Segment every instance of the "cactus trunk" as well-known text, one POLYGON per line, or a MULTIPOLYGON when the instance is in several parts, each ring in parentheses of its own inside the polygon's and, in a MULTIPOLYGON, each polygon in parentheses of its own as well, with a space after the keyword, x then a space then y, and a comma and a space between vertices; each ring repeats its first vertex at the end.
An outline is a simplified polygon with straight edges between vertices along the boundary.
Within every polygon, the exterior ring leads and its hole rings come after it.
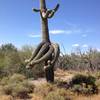
POLYGON ((45 73, 47 82, 54 82, 54 65, 59 56, 60 51, 59 47, 60 46, 51 42, 50 41, 49 33, 48 24, 48 19, 52 18, 57 10, 58 10, 59 6, 59 4, 57 4, 55 8, 50 10, 51 9, 47 9, 46 7, 46 3, 45 0, 40 0, 40 9, 34 9, 33 7, 33 11, 36 12, 40 12, 41 17, 42 29, 42 41, 38 46, 35 51, 32 55, 30 59, 26 60, 27 64, 28 63, 26 67, 27 68, 33 67, 34 65, 39 63, 41 62, 45 62, 44 69, 45 69, 45 73))
MULTIPOLYGON (((48 42, 50 42, 49 35, 48 22, 48 18, 42 18, 41 16, 42 26, 42 40, 48 42)), ((44 8, 46 11, 47 7, 46 9, 46 4, 45 0, 40 0, 40 6, 41 12, 44 8)))
MULTIPOLYGON (((42 41, 49 42, 50 42, 49 35, 48 22, 48 18, 42 18, 41 16, 42 26, 42 41)), ((45 71, 46 78, 47 82, 53 82, 54 80, 54 73, 53 75, 54 71, 53 68, 46 68, 45 71)), ((40 0, 40 8, 42 12, 42 9, 46 10, 47 8, 46 9, 46 4, 45 0, 40 0)), ((47 61, 46 62, 47 64, 47 61)), ((45 65, 46 67, 46 64, 45 65)))

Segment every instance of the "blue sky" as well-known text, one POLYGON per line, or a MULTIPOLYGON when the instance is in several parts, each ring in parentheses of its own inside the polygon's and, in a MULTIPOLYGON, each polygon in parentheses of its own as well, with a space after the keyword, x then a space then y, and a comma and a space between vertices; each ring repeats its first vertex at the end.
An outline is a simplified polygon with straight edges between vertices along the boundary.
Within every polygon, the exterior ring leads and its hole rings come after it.
MULTIPOLYGON (((79 47, 83 50, 85 50, 90 47, 97 48, 99 51, 100 49, 100 44, 99 46, 100 40, 100 0, 46 0, 48 9, 52 9, 58 3, 60 4, 60 8, 59 9, 53 18, 49 20, 49 25, 50 37, 51 41, 59 43, 62 52, 64 51, 64 47, 66 52, 71 52, 74 48, 79 47)), ((6 43, 12 43, 19 48, 20 47, 26 44, 30 45, 34 45, 32 46, 39 44, 41 40, 41 26, 40 15, 37 13, 33 13, 32 10, 33 6, 35 8, 39 8, 39 0, 0 0, 0 45, 6 43)))

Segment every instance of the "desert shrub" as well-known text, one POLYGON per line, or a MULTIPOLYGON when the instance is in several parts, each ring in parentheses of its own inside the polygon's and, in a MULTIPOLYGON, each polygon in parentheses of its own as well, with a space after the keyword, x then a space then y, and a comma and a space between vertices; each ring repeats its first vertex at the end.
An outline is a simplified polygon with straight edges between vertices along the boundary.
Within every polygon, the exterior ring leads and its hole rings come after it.
POLYGON ((92 85, 88 85, 87 88, 84 83, 84 86, 80 85, 74 85, 72 89, 74 91, 72 92, 77 92, 79 94, 83 94, 88 95, 93 94, 94 89, 92 85))
POLYGON ((0 95, 0 100, 14 100, 12 96, 8 95, 0 95))
POLYGON ((62 88, 58 88, 55 84, 45 83, 47 84, 42 84, 38 86, 34 89, 34 94, 35 94, 42 97, 43 99, 44 100, 70 100, 70 96, 69 98, 68 93, 66 90, 67 89, 62 88))
POLYGON ((6 75, 6 76, 11 75, 18 71, 19 66, 21 65, 21 61, 18 53, 18 50, 13 44, 9 43, 7 44, 1 45, 0 48, 0 68, 1 72, 0 77, 2 77, 6 75))
POLYGON ((21 82, 26 79, 26 77, 20 74, 15 74, 17 73, 13 74, 14 75, 10 77, 9 82, 21 82))
POLYGON ((95 73, 95 77, 98 79, 100 79, 100 71, 95 73))
POLYGON ((28 96, 29 89, 26 87, 25 87, 20 83, 21 84, 16 84, 16 86, 12 88, 14 89, 11 91, 13 91, 12 94, 14 97, 27 98, 28 96))
POLYGON ((8 84, 8 82, 9 78, 7 77, 3 77, 0 81, 0 86, 2 86, 8 84))
POLYGON ((72 79, 71 84, 79 84, 84 83, 89 84, 93 85, 91 84, 95 84, 96 78, 92 76, 88 76, 80 74, 75 75, 72 79))
POLYGON ((55 92, 50 92, 45 99, 46 100, 65 100, 63 96, 61 96, 55 92))
POLYGON ((70 88, 71 86, 72 91, 79 93, 85 94, 89 95, 87 94, 93 94, 98 93, 98 88, 96 84, 95 85, 96 79, 96 78, 92 76, 88 76, 79 74, 77 75, 75 75, 72 79, 70 83, 70 88))
POLYGON ((100 93, 100 80, 99 78, 96 82, 97 88, 98 86, 98 90, 100 93))
POLYGON ((56 89, 58 88, 56 86, 49 83, 45 83, 47 84, 42 84, 38 86, 34 89, 34 93, 35 93, 44 97, 47 96, 48 93, 55 90, 56 89))
POLYGON ((70 54, 64 54, 60 53, 63 55, 59 57, 58 67, 61 69, 68 70, 72 70, 81 71, 79 70, 84 71, 82 70, 87 71, 99 71, 100 69, 100 59, 99 61, 100 57, 100 52, 97 52, 99 51, 93 48, 87 48, 89 49, 84 52, 79 48, 75 48, 70 54))
POLYGON ((34 88, 34 85, 28 82, 28 81, 25 77, 25 76, 18 74, 14 74, 14 75, 10 77, 11 76, 7 77, 6 77, 2 79, 0 85, 1 89, 0 89, 2 93, 8 95, 12 95, 14 97, 25 98, 29 97, 29 93, 33 92, 34 88))
POLYGON ((71 100, 70 97, 68 97, 67 91, 64 89, 58 89, 55 91, 53 91, 48 94, 45 98, 45 100, 71 100))
POLYGON ((22 74, 28 78, 32 78, 37 79, 41 77, 44 77, 44 73, 43 64, 39 64, 32 67, 34 68, 27 69, 26 66, 26 64, 22 64, 18 71, 18 73, 22 74))
POLYGON ((32 96, 31 100, 44 100, 42 96, 38 95, 37 95, 33 93, 32 96))
MULTIPOLYGON (((23 75, 28 78, 34 78, 34 73, 32 69, 28 69, 26 68, 26 64, 23 64, 19 67, 18 72, 18 73, 23 75)), ((24 61, 24 63, 25 63, 25 62, 24 61)))
POLYGON ((67 88, 65 89, 69 88, 69 86, 68 82, 67 82, 63 80, 58 79, 54 81, 56 82, 54 83, 58 86, 56 87, 63 88, 67 88))
POLYGON ((36 80, 37 79, 41 77, 44 77, 44 67, 43 69, 44 64, 42 63, 39 64, 33 67, 32 72, 33 70, 33 76, 36 80))
POLYGON ((32 53, 31 55, 32 51, 34 51, 34 47, 26 45, 23 46, 20 50, 16 48, 13 44, 9 43, 7 44, 1 45, 0 48, 0 78, 2 78, 6 76, 13 75, 15 73, 19 73, 24 75, 28 78, 33 78, 37 79, 39 77, 43 77, 44 73, 43 71, 43 67, 42 64, 38 65, 36 65, 37 67, 32 68, 34 69, 26 69, 26 65, 25 60, 31 57, 32 53))
POLYGON ((6 86, 1 86, 1 90, 0 88, 1 94, 11 95, 12 93, 12 86, 10 85, 4 85, 6 86))

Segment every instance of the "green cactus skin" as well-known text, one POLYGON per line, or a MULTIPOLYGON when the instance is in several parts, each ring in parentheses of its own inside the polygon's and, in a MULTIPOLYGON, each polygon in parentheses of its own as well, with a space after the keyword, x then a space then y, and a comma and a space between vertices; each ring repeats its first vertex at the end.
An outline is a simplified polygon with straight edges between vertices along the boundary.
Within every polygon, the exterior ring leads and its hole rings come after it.
POLYGON ((42 41, 37 47, 32 54, 33 55, 29 58, 31 59, 29 59, 24 62, 28 63, 32 61, 37 55, 41 48, 46 42, 42 41))
POLYGON ((54 65, 58 58, 60 53, 60 49, 58 44, 56 43, 57 44, 52 43, 54 50, 54 57, 51 62, 53 65, 54 65))
POLYGON ((48 18, 52 18, 57 10, 58 10, 59 6, 59 4, 57 4, 55 8, 51 10, 49 10, 46 8, 46 4, 45 0, 40 0, 40 9, 37 9, 33 8, 33 11, 38 12, 40 12, 41 17, 42 29, 42 41, 50 42, 49 34, 48 23, 48 18), (43 12, 45 14, 43 17, 43 12))
POLYGON ((32 65, 40 63, 40 62, 49 60, 49 59, 54 51, 54 49, 52 45, 50 45, 50 47, 48 51, 39 59, 38 60, 34 60, 31 62, 29 63, 32 65))
POLYGON ((48 23, 48 19, 53 17, 55 13, 58 9, 59 8, 59 4, 57 4, 55 8, 51 10, 50 10, 46 8, 46 4, 45 0, 40 0, 40 9, 37 9, 33 8, 32 10, 35 12, 40 12, 42 27, 42 42, 38 45, 36 49, 32 55, 30 59, 27 60, 27 64, 28 63, 26 67, 29 68, 33 67, 34 65, 44 61, 45 62, 45 66, 48 66, 48 60, 51 62, 50 66, 52 66, 48 68, 48 67, 45 69, 45 73, 47 82, 54 82, 54 65, 59 56, 60 52, 60 49, 58 44, 52 43, 51 44, 49 34, 48 23))
POLYGON ((43 45, 42 46, 36 57, 35 56, 34 61, 42 57, 49 49, 49 47, 50 43, 47 42, 43 45))
POLYGON ((55 8, 52 10, 48 10, 48 18, 52 18, 57 10, 58 10, 59 6, 59 4, 57 4, 55 8))
POLYGON ((47 18, 43 18, 42 13, 43 13, 42 10, 47 10, 46 5, 46 4, 45 0, 40 0, 40 12, 42 25, 42 41, 50 42, 49 34, 48 23, 48 19, 47 18))

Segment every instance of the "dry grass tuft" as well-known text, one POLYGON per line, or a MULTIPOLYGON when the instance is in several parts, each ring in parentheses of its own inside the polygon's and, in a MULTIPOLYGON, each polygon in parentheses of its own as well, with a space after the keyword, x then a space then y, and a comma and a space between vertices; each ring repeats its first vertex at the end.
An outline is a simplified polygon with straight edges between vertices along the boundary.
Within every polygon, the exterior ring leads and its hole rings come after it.
POLYGON ((0 95, 0 100, 14 100, 12 96, 8 95, 2 95, 1 97, 0 95))

